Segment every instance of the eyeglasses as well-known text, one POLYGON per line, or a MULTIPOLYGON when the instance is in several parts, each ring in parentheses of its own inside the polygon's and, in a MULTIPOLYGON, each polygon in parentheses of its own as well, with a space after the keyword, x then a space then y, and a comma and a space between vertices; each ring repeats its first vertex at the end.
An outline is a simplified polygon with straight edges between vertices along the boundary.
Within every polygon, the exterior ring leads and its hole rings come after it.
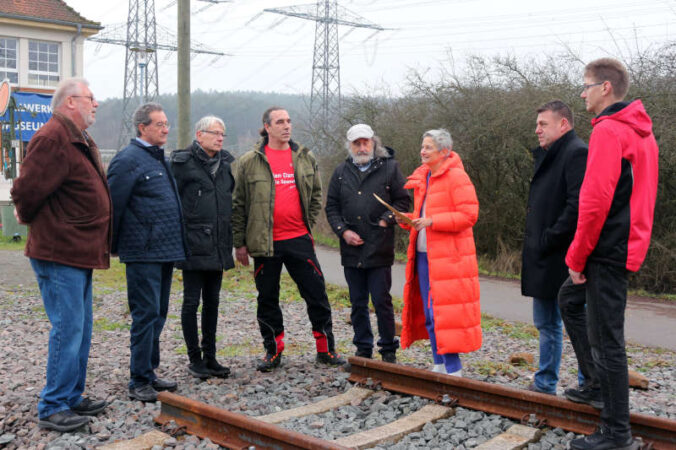
POLYGON ((584 92, 588 90, 590 88, 596 86, 602 85, 606 81, 602 81, 600 82, 588 84, 583 84, 582 87, 582 91, 584 92))
POLYGON ((225 137, 228 135, 224 133, 223 132, 207 130, 200 130, 201 132, 211 134, 215 136, 225 137))
POLYGON ((152 125, 156 126, 154 127, 161 128, 165 128, 170 129, 171 127, 170 123, 168 122, 158 122, 152 125))
POLYGON ((87 96, 83 95, 71 95, 71 97, 76 98, 85 98, 89 99, 92 104, 95 100, 95 97, 92 95, 87 96))

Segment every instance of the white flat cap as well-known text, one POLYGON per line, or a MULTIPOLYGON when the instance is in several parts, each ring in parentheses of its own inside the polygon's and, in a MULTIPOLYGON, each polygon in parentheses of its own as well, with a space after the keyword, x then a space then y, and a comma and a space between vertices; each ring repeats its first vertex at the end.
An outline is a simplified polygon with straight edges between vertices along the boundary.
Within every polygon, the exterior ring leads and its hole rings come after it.
POLYGON ((356 140, 361 138, 370 139, 374 136, 374 133, 370 126, 365 124, 356 124, 350 128, 347 132, 347 137, 348 141, 352 142, 356 140))

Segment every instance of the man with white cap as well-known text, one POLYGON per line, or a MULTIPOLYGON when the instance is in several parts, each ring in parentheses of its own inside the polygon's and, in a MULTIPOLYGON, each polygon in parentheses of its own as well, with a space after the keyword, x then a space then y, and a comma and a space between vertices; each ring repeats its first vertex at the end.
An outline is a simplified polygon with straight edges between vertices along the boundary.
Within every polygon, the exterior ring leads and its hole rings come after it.
POLYGON ((384 147, 369 125, 357 124, 348 129, 346 145, 348 156, 335 170, 330 181, 325 209, 328 221, 340 240, 341 259, 350 294, 352 323, 354 331, 353 342, 357 349, 356 356, 371 358, 374 345, 374 339, 369 316, 369 294, 375 307, 379 337, 377 344, 383 361, 396 363, 396 353, 399 343, 395 336, 394 314, 390 292, 391 282, 391 269, 394 259, 394 226, 396 222, 393 214, 375 198, 374 193, 400 211, 408 211, 410 199, 407 191, 403 188, 405 180, 394 157, 394 150, 384 147))

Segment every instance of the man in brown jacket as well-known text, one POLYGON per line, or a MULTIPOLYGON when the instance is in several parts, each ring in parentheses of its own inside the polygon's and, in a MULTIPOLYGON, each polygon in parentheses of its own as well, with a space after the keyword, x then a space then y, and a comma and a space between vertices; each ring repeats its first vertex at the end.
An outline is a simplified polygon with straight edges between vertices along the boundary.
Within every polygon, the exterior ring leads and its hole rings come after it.
POLYGON ((38 405, 39 426, 63 432, 70 431, 88 423, 88 416, 97 414, 105 409, 106 401, 83 397, 92 329, 92 270, 109 268, 111 233, 111 201, 105 174, 97 146, 85 130, 94 123, 98 105, 85 79, 66 79, 58 86, 52 100, 53 117, 31 138, 20 172, 11 191, 17 220, 30 226, 25 252, 30 261, 37 278, 45 309, 52 326, 50 333, 46 380, 38 405))

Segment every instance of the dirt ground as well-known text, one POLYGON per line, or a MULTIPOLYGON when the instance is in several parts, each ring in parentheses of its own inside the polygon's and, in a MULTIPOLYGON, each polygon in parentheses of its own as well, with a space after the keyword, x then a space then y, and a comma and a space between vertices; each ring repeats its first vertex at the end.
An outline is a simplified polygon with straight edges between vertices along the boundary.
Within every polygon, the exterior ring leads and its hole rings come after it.
POLYGON ((24 255, 22 251, 0 250, 0 286, 7 288, 21 285, 23 286, 36 285, 36 280, 28 259, 24 255))

